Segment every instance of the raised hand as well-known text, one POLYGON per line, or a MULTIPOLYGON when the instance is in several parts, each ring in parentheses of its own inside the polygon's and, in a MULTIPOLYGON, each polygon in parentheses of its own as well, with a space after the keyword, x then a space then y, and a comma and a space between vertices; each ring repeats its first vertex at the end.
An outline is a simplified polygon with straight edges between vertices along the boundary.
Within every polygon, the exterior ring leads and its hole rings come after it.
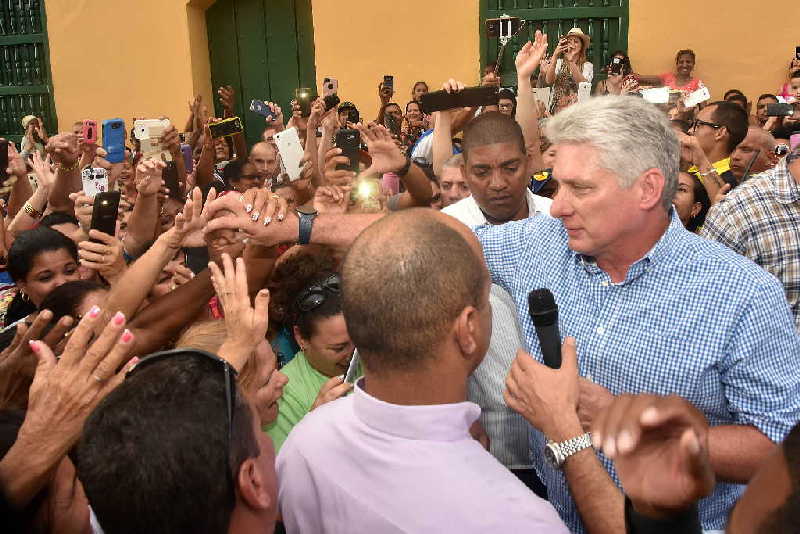
POLYGON ((173 158, 177 159, 181 154, 181 147, 180 138, 174 125, 170 124, 170 126, 164 130, 161 141, 162 142, 162 146, 172 154, 173 158))
POLYGON ((342 377, 336 376, 327 380, 321 387, 317 396, 310 409, 310 412, 322 405, 337 399, 345 395, 352 390, 352 385, 343 381, 342 377))
POLYGON ((80 242, 78 246, 79 260, 81 265, 94 270, 101 274, 106 280, 112 283, 119 279, 126 269, 127 265, 123 255, 123 247, 121 241, 115 237, 95 229, 90 229, 88 235, 93 241, 87 240, 80 242))
POLYGON ((49 139, 46 147, 46 151, 51 157, 53 162, 60 166, 70 168, 76 165, 79 157, 78 144, 78 140, 76 135, 71 133, 59 133, 49 139))
MULTIPOLYGON (((186 247, 205 247, 206 243, 203 237, 203 228, 206 220, 203 213, 203 207, 202 193, 200 189, 196 187, 192 190, 191 197, 186 201, 182 212, 176 215, 173 233, 174 237, 173 248, 186 247)), ((211 188, 206 200, 206 206, 216 199, 216 192, 214 188, 211 188)))
POLYGON ((94 198, 86 195, 82 193, 72 193, 68 196, 74 205, 74 212, 77 219, 78 219, 80 228, 88 235, 91 224, 94 198))
POLYGON ((638 395, 620 395, 592 424, 592 439, 594 446, 615 462, 615 467, 626 493, 640 513, 653 517, 663 517, 687 508, 712 491, 715 481, 708 454, 708 424, 704 417, 694 406, 678 396, 663 397, 642 394, 638 395))
POLYGON ((515 64, 518 76, 521 78, 529 79, 540 65, 547 52, 548 42, 547 35, 538 30, 535 33, 534 41, 527 42, 518 53, 515 59, 515 64))
POLYGON ((235 91, 233 87, 229 85, 221 86, 218 90, 219 99, 220 103, 225 111, 230 115, 235 115, 234 111, 235 105, 235 91))
POLYGON ((257 345, 265 339, 268 323, 269 290, 264 289, 260 290, 252 303, 249 295, 246 268, 243 258, 237 258, 235 265, 228 254, 222 254, 223 270, 214 262, 210 262, 211 277, 215 290, 224 310, 227 334, 226 339, 219 351, 219 355, 231 363, 237 370, 241 370, 257 345))
POLYGON ((347 168, 337 169, 337 165, 349 165, 349 157, 342 155, 342 150, 337 147, 333 147, 325 154, 324 181, 325 184, 335 186, 346 186, 351 184, 356 177, 356 173, 347 168))
POLYGON ((367 175, 374 174, 381 175, 388 172, 393 172, 402 169, 406 163, 406 158, 395 142, 391 134, 384 126, 371 123, 368 126, 358 123, 357 128, 361 134, 362 139, 366 142, 369 153, 372 159, 371 166, 363 173, 367 175))
POLYGON ((342 214, 347 212, 350 196, 351 186, 339 186, 331 185, 329 186, 321 186, 316 189, 313 200, 313 205, 319 214, 342 214))
POLYGON ((242 195, 229 194, 206 204, 204 219, 208 221, 203 230, 206 235, 221 229, 240 230, 263 246, 272 246, 279 243, 296 239, 297 224, 295 219, 292 224, 274 224, 274 221, 282 222, 288 213, 288 205, 284 199, 267 189, 260 189, 252 188, 242 195))
POLYGON ((151 159, 144 159, 137 166, 134 180, 139 194, 145 196, 151 196, 157 194, 163 185, 162 173, 166 165, 163 161, 151 159))
POLYGON ((268 126, 279 127, 284 127, 284 115, 282 109, 279 105, 272 102, 266 102, 267 106, 271 109, 274 115, 274 118, 265 117, 265 121, 268 126))
MULTIPOLYGON (((8 167, 6 171, 9 176, 16 176, 19 178, 25 178, 27 174, 27 169, 24 160, 18 152, 14 143, 9 141, 8 144, 8 167)), ((38 156, 40 152, 37 150, 33 153, 38 156)))

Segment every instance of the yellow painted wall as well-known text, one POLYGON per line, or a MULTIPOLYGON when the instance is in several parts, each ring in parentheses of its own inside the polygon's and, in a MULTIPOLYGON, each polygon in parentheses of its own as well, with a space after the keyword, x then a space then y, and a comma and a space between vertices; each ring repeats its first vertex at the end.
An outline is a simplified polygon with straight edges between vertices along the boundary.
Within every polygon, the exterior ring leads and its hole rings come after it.
POLYGON ((800 34, 797 30, 797 21, 800 16, 800 4, 793 2, 782 4, 766 4, 749 0, 630 0, 629 54, 636 72, 658 74, 671 70, 674 66, 674 56, 678 49, 691 48, 697 53, 697 65, 695 73, 708 85, 714 99, 721 99, 725 91, 732 88, 740 89, 753 101, 762 93, 774 93, 785 81, 789 60, 794 56, 795 46, 800 45, 800 34))
POLYGON ((182 128, 188 114, 187 101, 197 91, 203 91, 210 98, 210 76, 203 9, 186 0, 51 0, 46 2, 52 77, 60 131, 68 130, 73 122, 85 118, 104 119, 118 117, 123 118, 129 126, 132 117, 154 117, 162 114, 169 117, 182 128), (201 17, 202 27, 198 27, 197 16, 201 17))
POLYGON ((395 101, 403 107, 411 98, 411 89, 416 81, 424 79, 432 90, 437 90, 451 76, 470 84, 478 83, 479 63, 479 12, 477 0, 314 0, 312 5, 315 36, 316 71, 319 88, 324 77, 329 76, 339 79, 339 94, 342 100, 352 100, 364 116, 374 120, 380 105, 377 93, 377 86, 385 75, 393 75, 395 80, 395 101))

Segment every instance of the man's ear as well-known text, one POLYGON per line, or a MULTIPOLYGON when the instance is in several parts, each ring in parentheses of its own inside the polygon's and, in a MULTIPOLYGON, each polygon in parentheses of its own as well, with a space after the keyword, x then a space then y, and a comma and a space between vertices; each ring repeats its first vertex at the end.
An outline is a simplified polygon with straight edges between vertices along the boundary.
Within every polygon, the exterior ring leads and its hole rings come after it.
POLYGON ((478 349, 478 340, 477 338, 480 326, 478 310, 474 307, 468 305, 459 315, 455 320, 454 329, 457 344, 461 350, 463 357, 468 358, 472 356, 478 349))
POLYGON ((238 492, 243 502, 249 507, 258 510, 264 510, 269 508, 273 503, 273 498, 270 494, 266 481, 257 467, 255 458, 248 458, 241 464, 237 478, 238 492))
POLYGON ((665 186, 665 178, 662 172, 657 169, 653 168, 648 170, 639 178, 638 183, 640 191, 640 205, 642 209, 647 210, 651 209, 659 205, 661 201, 661 197, 665 186))
POLYGON ((718 142, 719 141, 724 139, 726 142, 730 137, 730 133, 727 127, 723 126, 721 128, 717 128, 715 131, 715 138, 718 142))

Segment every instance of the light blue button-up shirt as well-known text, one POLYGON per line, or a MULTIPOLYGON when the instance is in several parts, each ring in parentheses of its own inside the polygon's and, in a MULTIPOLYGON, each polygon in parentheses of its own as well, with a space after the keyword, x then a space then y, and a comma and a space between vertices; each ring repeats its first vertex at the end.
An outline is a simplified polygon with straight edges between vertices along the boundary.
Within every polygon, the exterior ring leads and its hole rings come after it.
MULTIPOLYGON (((705 414, 711 425, 753 425, 775 442, 781 441, 800 416, 800 341, 780 282, 760 267, 723 246, 687 232, 674 212, 668 229, 648 254, 631 266, 624 282, 616 284, 589 258, 570 250, 561 220, 538 217, 497 226, 476 227, 493 281, 506 289, 514 298, 527 349, 539 361, 543 360, 528 309, 527 294, 537 288, 550 288, 558 305, 561 336, 576 337, 580 372, 614 393, 677 394, 692 403, 705 414)), ((534 465, 548 489, 548 497, 573 532, 585 531, 562 472, 552 468, 541 453, 546 441, 541 433, 532 428, 530 440, 534 465)), ((704 529, 724 529, 728 513, 744 489, 741 485, 718 483, 713 494, 699 504, 704 529)), ((598 453, 600 460, 618 484, 612 462, 598 453)))

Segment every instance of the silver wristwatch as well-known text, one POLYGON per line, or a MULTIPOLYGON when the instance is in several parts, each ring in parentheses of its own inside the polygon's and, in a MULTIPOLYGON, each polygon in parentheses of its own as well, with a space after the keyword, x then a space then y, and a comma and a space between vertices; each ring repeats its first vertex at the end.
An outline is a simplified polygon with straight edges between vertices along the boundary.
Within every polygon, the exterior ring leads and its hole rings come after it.
POLYGON ((567 458, 585 449, 592 447, 591 436, 588 432, 580 436, 558 443, 549 440, 544 450, 545 459, 555 468, 560 470, 567 458))

